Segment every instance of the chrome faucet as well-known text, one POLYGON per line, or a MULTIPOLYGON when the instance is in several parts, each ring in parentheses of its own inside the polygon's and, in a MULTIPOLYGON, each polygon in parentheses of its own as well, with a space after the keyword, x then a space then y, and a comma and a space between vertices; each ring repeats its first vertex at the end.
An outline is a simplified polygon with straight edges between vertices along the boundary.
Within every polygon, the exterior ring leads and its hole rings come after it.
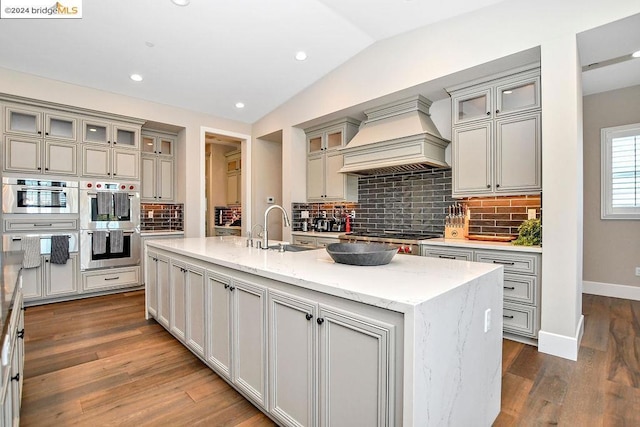
MULTIPOLYGON (((247 245, 253 247, 253 242, 254 230, 257 226, 258 227, 261 229, 263 229, 262 225, 259 224, 255 224, 251 229, 248 234, 247 245)), ((256 238, 260 236, 260 232, 257 233, 259 234, 255 234, 256 238)))
POLYGON ((262 242, 262 249, 268 249, 268 215, 270 211, 276 208, 281 210, 283 214, 284 223, 285 227, 290 226, 290 222, 287 213, 284 208, 279 205, 272 205, 265 210, 264 217, 263 239, 262 242))

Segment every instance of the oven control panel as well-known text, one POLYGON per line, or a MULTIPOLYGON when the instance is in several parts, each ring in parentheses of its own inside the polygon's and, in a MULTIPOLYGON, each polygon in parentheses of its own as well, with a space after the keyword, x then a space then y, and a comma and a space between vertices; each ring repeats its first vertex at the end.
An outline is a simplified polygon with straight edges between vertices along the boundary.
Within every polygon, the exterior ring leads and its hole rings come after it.
POLYGON ((123 191, 134 192, 139 190, 140 184, 137 182, 116 182, 94 181, 82 181, 80 187, 81 189, 88 190, 115 191, 123 191))

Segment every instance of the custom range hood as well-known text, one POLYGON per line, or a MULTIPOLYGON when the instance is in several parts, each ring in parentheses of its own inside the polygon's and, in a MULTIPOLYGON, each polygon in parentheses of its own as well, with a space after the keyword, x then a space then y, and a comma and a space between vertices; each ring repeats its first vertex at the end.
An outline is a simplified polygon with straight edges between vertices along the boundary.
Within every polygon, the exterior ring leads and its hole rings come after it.
POLYGON ((359 131, 341 151, 344 156, 344 163, 340 172, 359 175, 368 175, 428 169, 435 167, 450 167, 445 161, 445 150, 450 142, 442 137, 430 117, 429 110, 432 102, 420 95, 364 111, 367 117, 361 126, 359 131))

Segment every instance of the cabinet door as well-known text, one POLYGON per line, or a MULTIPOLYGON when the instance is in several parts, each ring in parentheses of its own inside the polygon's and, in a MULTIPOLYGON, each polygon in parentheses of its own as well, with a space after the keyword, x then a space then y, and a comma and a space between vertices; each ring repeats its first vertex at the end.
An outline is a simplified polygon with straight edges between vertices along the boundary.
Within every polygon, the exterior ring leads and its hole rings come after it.
POLYGON ((240 204, 240 186, 239 182, 240 180, 240 176, 237 172, 227 174, 227 205, 240 204))
POLYGON ((155 156, 148 157, 143 154, 141 161, 141 199, 154 200, 156 196, 156 186, 157 182, 156 175, 156 160, 155 156))
POLYGON ((320 352, 319 367, 320 384, 319 389, 319 426, 386 426, 392 424, 390 409, 395 406, 393 388, 393 326, 362 317, 343 312, 321 305, 318 314, 320 352))
POLYGON ((82 145, 82 154, 83 158, 82 163, 82 175, 84 176, 108 178, 110 177, 110 149, 108 146, 90 145, 82 145))
MULTIPOLYGON (((173 201, 174 196, 173 192, 174 186, 174 163, 172 159, 169 159, 158 157, 157 161, 158 169, 158 177, 159 187, 157 191, 158 199, 162 201, 173 201)), ((240 177, 238 174, 237 183, 237 194, 240 195, 240 177)), ((240 199, 238 195, 238 203, 240 199)))
POLYGON ((158 309, 158 273, 157 258, 156 254, 152 252, 148 252, 145 263, 145 270, 143 274, 145 275, 145 289, 147 309, 148 313, 152 316, 156 318, 158 309))
POLYGON ((42 141, 40 140, 7 136, 5 139, 4 154, 4 170, 11 172, 22 172, 41 173, 41 151, 42 141))
POLYGON ((325 145, 325 150, 333 150, 342 146, 344 141, 344 126, 341 126, 337 129, 333 129, 327 130, 325 136, 326 140, 325 145))
POLYGON ((540 112, 527 115, 496 120, 496 168, 495 187, 497 193, 523 194, 522 192, 541 191, 541 133, 540 112))
POLYGON ((104 122, 96 120, 83 120, 83 142, 103 144, 110 144, 111 140, 111 126, 108 122, 104 122))
POLYGON ((236 385, 240 389, 257 404, 262 407, 266 408, 266 385, 267 381, 266 350, 266 288, 255 284, 233 280, 230 288, 233 300, 233 345, 232 349, 233 359, 233 381, 236 385))
POLYGON ((207 323, 208 342, 207 355, 207 363, 215 369, 218 374, 223 376, 228 379, 231 379, 231 314, 230 309, 231 305, 230 278, 225 276, 209 273, 207 277, 207 293, 209 317, 207 323))
POLYGON ((325 186, 324 173, 324 155, 319 155, 317 156, 310 156, 307 161, 307 200, 323 200, 325 186))
POLYGON ((170 331, 181 341, 185 342, 186 320, 186 302, 185 298, 186 288, 186 276, 187 270, 182 263, 177 263, 172 260, 170 263, 170 302, 171 308, 170 325, 170 331))
POLYGON ((319 153, 324 150, 323 136, 323 132, 316 132, 314 133, 309 133, 307 136, 307 154, 319 153))
POLYGON ((68 143, 45 140, 44 146, 45 150, 44 154, 45 158, 45 173, 67 175, 77 175, 77 144, 68 143))
POLYGON ((78 253, 70 253, 70 257, 65 264, 51 264, 49 255, 43 257, 45 262, 44 265, 45 269, 44 273, 45 277, 45 296, 50 297, 54 297, 62 295, 76 294, 78 291, 78 253))
POLYGON ((133 148, 137 149, 139 145, 140 131, 138 127, 121 124, 113 124, 113 139, 112 143, 115 147, 124 148, 133 148))
MULTIPOLYGON (((15 381, 11 381, 11 373, 10 364, 2 371, 0 395, 0 407, 2 411, 0 421, 0 425, 5 426, 13 426, 13 394, 12 383, 15 381)), ((10 343, 6 343, 7 346, 10 346, 10 343)))
POLYGON ((138 151, 117 149, 112 149, 113 157, 112 166, 113 164, 112 176, 119 179, 124 179, 139 180, 139 171, 140 159, 138 151))
MULTIPOLYGON (((167 137, 158 137, 156 141, 156 150, 158 155, 165 156, 174 156, 175 139, 167 137)), ((240 161, 238 159, 238 168, 240 167, 239 163, 240 161)))
POLYGON ((491 156, 492 126, 490 122, 485 122, 462 128, 454 128, 452 152, 453 169, 453 197, 474 194, 492 193, 491 168, 492 163, 491 156))
POLYGON ((522 78, 509 81, 496 87, 496 117, 508 114, 520 112, 527 110, 536 109, 541 107, 540 98, 540 76, 535 76, 530 78, 522 79, 522 78))
POLYGON ((168 329, 170 328, 170 286, 169 261, 165 256, 158 255, 156 263, 157 267, 157 277, 156 275, 157 282, 158 304, 158 313, 157 318, 158 322, 168 329))
POLYGON ((325 168, 326 166, 325 175, 325 200, 343 200, 345 197, 345 180, 346 176, 338 171, 343 167, 343 155, 334 152, 326 153, 325 168))
POLYGON ((71 142, 77 142, 77 119, 73 117, 61 115, 54 113, 45 113, 45 139, 56 139, 71 142))
POLYGON ((198 268, 187 264, 186 313, 186 343, 194 352, 202 357, 205 357, 205 315, 206 311, 205 288, 205 281, 204 270, 198 268))
POLYGON ((316 365, 317 342, 316 331, 316 305, 310 301, 277 292, 269 292, 269 362, 270 366, 269 379, 269 413, 283 425, 292 427, 316 425, 316 392, 317 384, 316 365))
POLYGON ((42 113, 38 110, 19 107, 6 107, 5 112, 5 133, 10 133, 28 136, 42 137, 42 113))
POLYGON ((453 112, 453 121, 454 125, 485 119, 493 117, 491 102, 491 88, 487 88, 455 96, 452 98, 453 112))
POLYGON ((42 287, 43 279, 43 271, 42 266, 43 262, 41 258, 41 266, 22 270, 23 294, 25 300, 39 299, 43 297, 43 285, 42 287))
POLYGON ((156 137, 148 135, 142 135, 141 138, 141 151, 144 155, 145 153, 149 154, 155 154, 156 152, 156 137))

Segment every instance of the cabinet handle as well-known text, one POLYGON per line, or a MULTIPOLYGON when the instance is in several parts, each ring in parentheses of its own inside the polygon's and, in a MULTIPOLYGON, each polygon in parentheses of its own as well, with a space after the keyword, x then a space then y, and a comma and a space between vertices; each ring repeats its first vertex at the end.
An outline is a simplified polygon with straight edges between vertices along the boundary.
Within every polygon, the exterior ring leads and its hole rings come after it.
POLYGON ((317 318, 317 323, 320 325, 324 323, 324 319, 322 318, 317 318))
POLYGON ((47 132, 44 133, 46 134, 44 135, 49 136, 49 133, 47 132))
POLYGON ((49 263, 50 262, 49 259, 45 259, 45 263, 49 263))
POLYGON ((313 315, 309 313, 306 314, 306 318, 309 322, 313 317, 313 315))
POLYGON ((450 256, 438 255, 438 258, 447 259, 456 259, 455 256, 450 256))
POLYGON ((105 281, 117 280, 121 278, 118 276, 110 278, 104 278, 104 282, 105 281))
POLYGON ((511 290, 515 290, 515 287, 512 287, 504 286, 504 289, 511 290))
POLYGON ((490 114, 491 116, 491 112, 489 110, 486 114, 489 116, 490 114))
POLYGON ((229 287, 230 291, 234 291, 235 287, 231 286, 230 285, 230 289, 229 287))
POLYGON ((19 381, 20 377, 20 373, 17 373, 15 376, 11 377, 11 381, 19 381))
POLYGON ((508 265, 512 266, 516 264, 514 262, 510 262, 504 261, 493 260, 492 262, 495 264, 508 265))
POLYGON ((42 133, 41 131, 37 131, 37 132, 40 136, 42 133))
POLYGON ((52 225, 52 223, 47 223, 49 224, 33 224, 34 227, 51 227, 52 225))
POLYGON ((496 184, 496 187, 500 187, 500 184, 496 184))
POLYGON ((24 339, 25 329, 23 328, 22 330, 18 331, 17 336, 18 338, 23 339, 24 339))
POLYGON ((503 318, 512 319, 515 317, 512 315, 503 315, 503 318))
POLYGON ((224 289, 227 289, 231 286, 229 284, 224 284, 224 289))

